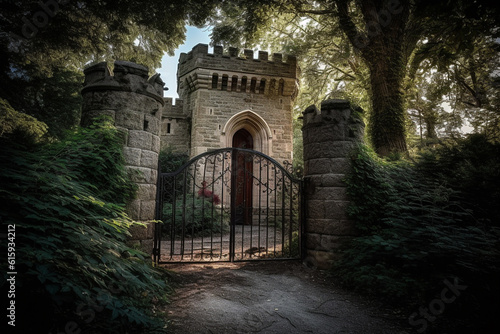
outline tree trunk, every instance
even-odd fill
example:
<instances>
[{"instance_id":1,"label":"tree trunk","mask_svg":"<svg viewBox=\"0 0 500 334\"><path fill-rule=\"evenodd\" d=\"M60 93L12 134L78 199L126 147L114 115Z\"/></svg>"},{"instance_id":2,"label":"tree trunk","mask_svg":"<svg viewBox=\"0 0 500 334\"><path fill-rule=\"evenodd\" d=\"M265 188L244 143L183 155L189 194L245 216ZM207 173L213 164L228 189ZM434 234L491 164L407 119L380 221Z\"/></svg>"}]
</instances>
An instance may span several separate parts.
<instances>
[{"instance_id":1,"label":"tree trunk","mask_svg":"<svg viewBox=\"0 0 500 334\"><path fill-rule=\"evenodd\" d=\"M377 55L375 59L371 59L369 64L370 69L371 91L372 111L369 118L368 131L373 145L377 153L381 156L387 156L393 153L403 153L407 151L404 100L402 89L404 74L405 73L389 60L395 55L386 54L381 50Z\"/></svg>"},{"instance_id":2,"label":"tree trunk","mask_svg":"<svg viewBox=\"0 0 500 334\"><path fill-rule=\"evenodd\" d=\"M377 0L369 0L357 2L362 14L365 26L363 31L357 28L351 16L353 12L348 10L350 0L339 0L337 4L340 25L353 45L358 51L370 70L371 95L372 109L369 120L368 129L369 136L377 153L382 156L387 156L393 153L407 153L403 85L405 74L406 59L404 50L405 34L405 28L409 15L409 2L405 1L400 2L388 2Z\"/></svg>"}]
</instances>

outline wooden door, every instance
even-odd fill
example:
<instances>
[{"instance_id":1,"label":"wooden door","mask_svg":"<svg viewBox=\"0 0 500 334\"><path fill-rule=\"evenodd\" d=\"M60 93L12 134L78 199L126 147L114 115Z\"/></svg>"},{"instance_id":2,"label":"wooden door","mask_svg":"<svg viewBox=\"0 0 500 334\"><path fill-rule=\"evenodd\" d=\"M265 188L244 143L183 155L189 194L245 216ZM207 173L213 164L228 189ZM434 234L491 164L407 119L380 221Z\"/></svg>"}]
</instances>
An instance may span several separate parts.
<instances>
[{"instance_id":1,"label":"wooden door","mask_svg":"<svg viewBox=\"0 0 500 334\"><path fill-rule=\"evenodd\" d=\"M248 225L252 224L252 195L253 163L252 155L237 150L236 157L233 157L233 161L236 165L235 169L236 173L236 177L232 179L236 183L231 186L235 192L235 204L235 224ZM233 135L233 147L238 148L253 149L253 138L249 132L245 129L241 129Z\"/></svg>"}]
</instances>

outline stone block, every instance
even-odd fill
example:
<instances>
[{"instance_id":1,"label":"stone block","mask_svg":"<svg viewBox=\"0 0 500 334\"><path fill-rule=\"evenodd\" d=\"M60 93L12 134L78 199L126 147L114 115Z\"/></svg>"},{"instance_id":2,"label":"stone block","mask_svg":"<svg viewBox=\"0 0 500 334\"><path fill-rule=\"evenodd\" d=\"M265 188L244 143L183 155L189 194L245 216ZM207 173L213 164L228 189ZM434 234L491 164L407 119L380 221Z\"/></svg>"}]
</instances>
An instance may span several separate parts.
<instances>
[{"instance_id":1,"label":"stone block","mask_svg":"<svg viewBox=\"0 0 500 334\"><path fill-rule=\"evenodd\" d=\"M331 173L331 170L329 164L329 159L325 158L321 158L317 159L312 159L304 161L304 169L305 175L325 174L330 173Z\"/></svg>"},{"instance_id":2,"label":"stone block","mask_svg":"<svg viewBox=\"0 0 500 334\"><path fill-rule=\"evenodd\" d=\"M308 192L308 198L310 199L325 200L339 200L344 201L348 199L347 194L347 189L344 187L315 187L313 192Z\"/></svg>"},{"instance_id":3,"label":"stone block","mask_svg":"<svg viewBox=\"0 0 500 334\"><path fill-rule=\"evenodd\" d=\"M350 162L348 158L344 158L330 158L328 163L329 169L330 170L326 173L322 173L325 174L344 174L348 172L350 167Z\"/></svg>"},{"instance_id":4,"label":"stone block","mask_svg":"<svg viewBox=\"0 0 500 334\"><path fill-rule=\"evenodd\" d=\"M320 243L316 250L320 250L330 252L337 252L342 244L342 240L339 236L322 234L321 236Z\"/></svg>"},{"instance_id":5,"label":"stone block","mask_svg":"<svg viewBox=\"0 0 500 334\"><path fill-rule=\"evenodd\" d=\"M156 185L157 182L158 172L156 169L147 168L143 167L130 166L126 166L126 168L130 176L132 181L136 183L144 183Z\"/></svg>"},{"instance_id":6,"label":"stone block","mask_svg":"<svg viewBox=\"0 0 500 334\"><path fill-rule=\"evenodd\" d=\"M117 111L116 115L115 124L122 127L126 128L130 130L143 130L144 115L142 112L130 110L124 109L126 110L121 110Z\"/></svg>"},{"instance_id":7,"label":"stone block","mask_svg":"<svg viewBox=\"0 0 500 334\"><path fill-rule=\"evenodd\" d=\"M307 233L325 234L328 229L328 225L332 224L334 222L330 219L318 219L308 218L306 222L305 231Z\"/></svg>"},{"instance_id":8,"label":"stone block","mask_svg":"<svg viewBox=\"0 0 500 334\"><path fill-rule=\"evenodd\" d=\"M141 162L141 158L142 150L137 148L133 148L125 146L123 149L123 152L126 165L131 166L140 166Z\"/></svg>"},{"instance_id":9,"label":"stone block","mask_svg":"<svg viewBox=\"0 0 500 334\"><path fill-rule=\"evenodd\" d=\"M350 142L340 141L334 142L312 142L304 145L303 150L304 160L314 159L321 158L337 158L348 157L350 152L352 151L352 146Z\"/></svg>"},{"instance_id":10,"label":"stone block","mask_svg":"<svg viewBox=\"0 0 500 334\"><path fill-rule=\"evenodd\" d=\"M142 201L155 200L156 198L156 185L152 184L138 184L137 199L141 200Z\"/></svg>"},{"instance_id":11,"label":"stone block","mask_svg":"<svg viewBox=\"0 0 500 334\"><path fill-rule=\"evenodd\" d=\"M151 150L152 146L152 139L153 135L150 133L140 130L130 130L129 132L128 145L129 147L138 148L145 150Z\"/></svg>"},{"instance_id":12,"label":"stone block","mask_svg":"<svg viewBox=\"0 0 500 334\"><path fill-rule=\"evenodd\" d=\"M320 248L321 242L321 234L311 233L306 233L305 239L305 243L306 249L308 249L315 250Z\"/></svg>"},{"instance_id":13,"label":"stone block","mask_svg":"<svg viewBox=\"0 0 500 334\"><path fill-rule=\"evenodd\" d=\"M144 126L143 130L147 131L153 134L154 135L159 136L160 134L161 124L160 126L161 121L159 118L154 115L149 114L145 114L144 117ZM146 121L147 123L147 129L146 126Z\"/></svg>"},{"instance_id":14,"label":"stone block","mask_svg":"<svg viewBox=\"0 0 500 334\"><path fill-rule=\"evenodd\" d=\"M312 233L320 233L325 235L346 236L352 236L357 235L357 233L354 222L349 220L325 219L312 219L307 222L306 230Z\"/></svg>"},{"instance_id":15,"label":"stone block","mask_svg":"<svg viewBox=\"0 0 500 334\"><path fill-rule=\"evenodd\" d=\"M147 150L143 150L141 156L140 166L149 168L153 169L157 169L158 167L158 153L151 151Z\"/></svg>"},{"instance_id":16,"label":"stone block","mask_svg":"<svg viewBox=\"0 0 500 334\"><path fill-rule=\"evenodd\" d=\"M127 205L126 210L127 213L131 219L136 220L140 220L141 206L141 201L137 199L136 199L134 200L133 200Z\"/></svg>"},{"instance_id":17,"label":"stone block","mask_svg":"<svg viewBox=\"0 0 500 334\"><path fill-rule=\"evenodd\" d=\"M153 135L152 140L152 146L151 150L154 152L158 153L160 152L161 144L161 140L159 136Z\"/></svg>"},{"instance_id":18,"label":"stone block","mask_svg":"<svg viewBox=\"0 0 500 334\"><path fill-rule=\"evenodd\" d=\"M347 201L343 201L329 200L324 202L324 206L325 210L324 212L325 218L331 219L344 220L348 220L347 214L346 213L347 207L350 203Z\"/></svg>"},{"instance_id":19,"label":"stone block","mask_svg":"<svg viewBox=\"0 0 500 334\"><path fill-rule=\"evenodd\" d=\"M321 200L308 200L306 204L306 215L307 219L324 219L325 217L325 202Z\"/></svg>"},{"instance_id":20,"label":"stone block","mask_svg":"<svg viewBox=\"0 0 500 334\"><path fill-rule=\"evenodd\" d=\"M304 169L305 175L331 174L344 174L349 171L350 163L348 158L321 158L317 159L312 159L304 161Z\"/></svg>"},{"instance_id":21,"label":"stone block","mask_svg":"<svg viewBox=\"0 0 500 334\"><path fill-rule=\"evenodd\" d=\"M340 174L334 173L336 174L323 174L321 177L321 185L325 187L339 187L346 186L344 179L345 178L345 174L341 173Z\"/></svg>"},{"instance_id":22,"label":"stone block","mask_svg":"<svg viewBox=\"0 0 500 334\"><path fill-rule=\"evenodd\" d=\"M155 220L156 202L155 200L148 200L146 201L141 201L141 212L140 219L138 219L142 221Z\"/></svg>"}]
</instances>

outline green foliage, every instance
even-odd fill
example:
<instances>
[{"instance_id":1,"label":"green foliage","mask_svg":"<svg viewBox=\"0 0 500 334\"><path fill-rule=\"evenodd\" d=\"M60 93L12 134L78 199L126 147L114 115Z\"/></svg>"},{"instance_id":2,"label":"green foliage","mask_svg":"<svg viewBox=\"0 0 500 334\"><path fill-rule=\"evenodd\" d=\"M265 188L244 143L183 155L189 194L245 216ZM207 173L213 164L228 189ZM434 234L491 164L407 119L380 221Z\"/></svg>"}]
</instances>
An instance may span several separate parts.
<instances>
[{"instance_id":1,"label":"green foliage","mask_svg":"<svg viewBox=\"0 0 500 334\"><path fill-rule=\"evenodd\" d=\"M288 237L285 241L285 243L283 246L283 254L291 258L298 258L300 255L300 250L299 235L298 231L294 231L293 233L292 231L292 236L291 241Z\"/></svg>"},{"instance_id":2,"label":"green foliage","mask_svg":"<svg viewBox=\"0 0 500 334\"><path fill-rule=\"evenodd\" d=\"M55 157L61 165L75 173L76 180L83 183L93 190L94 195L104 201L122 205L134 197L137 187L135 184L130 182L128 174L124 167L124 160L122 150L123 142L121 136L113 125L111 120L105 117L96 120L96 123L87 128L81 128L70 137L65 140L56 143L45 149L45 153L49 156Z\"/></svg>"},{"instance_id":3,"label":"green foliage","mask_svg":"<svg viewBox=\"0 0 500 334\"><path fill-rule=\"evenodd\" d=\"M167 146L167 147L161 150L159 156L159 161L160 171L163 173L171 173L176 171L183 165L188 162L189 158L187 154L175 152L171 146Z\"/></svg>"},{"instance_id":4,"label":"green foliage","mask_svg":"<svg viewBox=\"0 0 500 334\"><path fill-rule=\"evenodd\" d=\"M479 224L472 210L465 204L472 194L468 194L445 179L456 177L448 175L444 180L441 173L450 173L454 168L446 167L448 159L437 160L426 157L425 164L427 173L422 173L420 165L414 166L406 162L389 162L379 159L372 151L362 146L352 157L352 172L347 176L348 191L353 200L348 213L356 222L359 233L345 249L341 260L335 264L334 273L345 284L361 291L376 295L393 303L407 306L432 301L432 293L439 292L443 279L457 277L472 289L462 299L466 301L461 310L471 318L491 316L498 308L489 308L488 299L500 297L500 292L495 282L500 278L500 253L498 241L500 230ZM480 178L497 177L500 164L495 159L496 169L488 169L489 175ZM485 196L490 196L498 193L498 188L482 188L482 191L490 191ZM466 179L471 178L478 170L471 170ZM440 171L430 176L430 169ZM470 165L465 159L459 165ZM453 159L460 160L458 153ZM468 154L464 151L462 157Z\"/></svg>"},{"instance_id":5,"label":"green foliage","mask_svg":"<svg viewBox=\"0 0 500 334\"><path fill-rule=\"evenodd\" d=\"M258 1L238 0L221 3L222 10L212 17L213 42L229 46L260 47L297 56L301 69L301 88L297 101L297 111L302 111L311 104L317 104L327 98L346 98L362 106L368 113L368 134L379 154L387 156L393 152L406 154L407 114L413 115L428 137L434 138L442 128L447 134L455 133L461 128L463 120L468 119L476 132L487 132L499 139L498 86L498 65L499 7L490 1L428 1L398 2L366 0L362 1L343 0L333 1ZM453 112L440 108L443 102L449 104Z\"/></svg>"},{"instance_id":6,"label":"green foliage","mask_svg":"<svg viewBox=\"0 0 500 334\"><path fill-rule=\"evenodd\" d=\"M165 235L182 235L195 237L204 236L209 236L213 234L222 234L229 231L229 218L226 212L221 212L221 208L216 206L211 199L201 196L194 196L189 194L184 197L176 200L175 206L171 203L164 203L163 216L162 220L165 224L162 230ZM175 213L175 226L171 225Z\"/></svg>"},{"instance_id":7,"label":"green foliage","mask_svg":"<svg viewBox=\"0 0 500 334\"><path fill-rule=\"evenodd\" d=\"M1 138L0 165L0 199L2 206L0 213L1 224L15 225L16 262L15 269L18 273L16 284L17 325L24 333L45 332L64 332L68 323L73 323L85 333L116 333L152 331L160 332L164 326L164 320L155 316L159 303L164 300L170 289L164 273L151 267L150 260L147 255L130 248L125 243L129 226L139 224L130 220L124 211L124 202L131 198L134 192L123 166L120 140L116 130L105 121L88 129L81 129L62 142L33 148L29 151Z\"/></svg>"},{"instance_id":8,"label":"green foliage","mask_svg":"<svg viewBox=\"0 0 500 334\"><path fill-rule=\"evenodd\" d=\"M218 1L149 0L146 7L142 1L130 0L109 0L104 2L87 0L75 1L55 1L38 2L34 1L2 1L0 21L0 97L7 99L16 110L35 117L49 126L49 135L58 138L62 138L66 129L73 129L78 125L81 100L79 92L83 80L81 70L87 65L104 61L127 60L148 66L151 70L158 68L165 53L173 55L176 48L185 40L186 24L201 26L205 18L210 16Z\"/></svg>"},{"instance_id":9,"label":"green foliage","mask_svg":"<svg viewBox=\"0 0 500 334\"><path fill-rule=\"evenodd\" d=\"M0 137L10 137L12 141L28 143L35 143L41 140L47 132L47 125L44 123L39 121L35 118L15 110L11 106L6 100L0 98Z\"/></svg>"},{"instance_id":10,"label":"green foliage","mask_svg":"<svg viewBox=\"0 0 500 334\"><path fill-rule=\"evenodd\" d=\"M438 180L457 191L456 200L460 200L462 207L472 211L474 217L479 223L489 226L500 227L500 184L500 143L489 141L485 135L473 134L464 139L459 139L454 144L445 143L432 150L422 152L417 166L424 175Z\"/></svg>"},{"instance_id":11,"label":"green foliage","mask_svg":"<svg viewBox=\"0 0 500 334\"><path fill-rule=\"evenodd\" d=\"M4 84L0 89L0 96L8 100L15 109L28 115L32 116L48 125L48 135L55 138L61 139L66 135L66 131L75 129L78 125L80 121L80 114L82 97L79 92L84 81L83 74L80 69L72 71L65 69L54 69L50 75L35 73L33 66L29 66L24 71L24 75L16 76L7 78L3 78L0 72L0 78Z\"/></svg>"}]
</instances>

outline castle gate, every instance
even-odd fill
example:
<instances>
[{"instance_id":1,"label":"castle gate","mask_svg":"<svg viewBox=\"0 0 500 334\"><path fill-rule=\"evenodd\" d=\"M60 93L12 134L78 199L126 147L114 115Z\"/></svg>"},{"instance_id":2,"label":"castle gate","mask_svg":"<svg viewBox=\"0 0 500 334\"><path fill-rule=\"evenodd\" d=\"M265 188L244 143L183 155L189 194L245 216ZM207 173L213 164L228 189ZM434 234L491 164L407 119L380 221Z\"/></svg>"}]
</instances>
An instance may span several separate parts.
<instances>
[{"instance_id":1,"label":"castle gate","mask_svg":"<svg viewBox=\"0 0 500 334\"><path fill-rule=\"evenodd\" d=\"M247 146L248 133L242 132L235 137L234 147L219 149L201 154L191 160L174 173L160 173L158 180L157 212L156 219L161 222L156 223L153 256L156 264L178 262L234 261L285 259L299 259L302 255L303 204L302 189L302 181L293 177L287 169L271 158L260 152L252 150Z\"/></svg>"}]
</instances>

